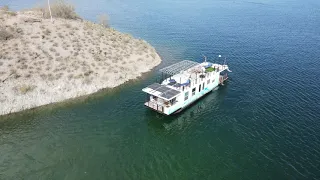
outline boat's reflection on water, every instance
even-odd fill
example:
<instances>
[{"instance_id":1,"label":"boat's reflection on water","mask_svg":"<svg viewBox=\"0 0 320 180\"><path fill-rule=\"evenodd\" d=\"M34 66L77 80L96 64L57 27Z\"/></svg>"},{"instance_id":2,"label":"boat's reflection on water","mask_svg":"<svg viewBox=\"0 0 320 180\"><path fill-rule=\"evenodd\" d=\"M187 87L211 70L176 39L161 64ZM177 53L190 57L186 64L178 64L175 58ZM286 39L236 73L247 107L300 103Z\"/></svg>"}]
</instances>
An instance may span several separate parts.
<instances>
[{"instance_id":1,"label":"boat's reflection on water","mask_svg":"<svg viewBox=\"0 0 320 180\"><path fill-rule=\"evenodd\" d=\"M192 105L188 107L181 112L180 113L168 116L159 113L148 109L146 109L146 113L148 125L157 128L164 129L169 131L172 130L181 130L187 128L203 118L199 118L201 117L212 114L218 110L220 105L223 101L225 96L227 92L227 85L218 87L208 94L192 104Z\"/></svg>"}]
</instances>

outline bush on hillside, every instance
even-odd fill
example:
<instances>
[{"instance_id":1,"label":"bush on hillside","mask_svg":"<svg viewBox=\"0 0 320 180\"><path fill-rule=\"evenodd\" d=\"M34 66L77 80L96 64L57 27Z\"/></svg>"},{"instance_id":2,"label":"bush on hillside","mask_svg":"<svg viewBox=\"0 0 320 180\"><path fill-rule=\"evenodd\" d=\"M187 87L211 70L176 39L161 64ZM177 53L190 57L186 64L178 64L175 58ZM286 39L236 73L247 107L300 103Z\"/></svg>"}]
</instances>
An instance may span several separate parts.
<instances>
[{"instance_id":1,"label":"bush on hillside","mask_svg":"<svg viewBox=\"0 0 320 180\"><path fill-rule=\"evenodd\" d=\"M99 15L98 18L98 23L103 26L105 27L109 27L108 18L109 17L105 14L101 14L103 15Z\"/></svg>"},{"instance_id":2,"label":"bush on hillside","mask_svg":"<svg viewBox=\"0 0 320 180\"><path fill-rule=\"evenodd\" d=\"M2 12L9 15L14 16L18 15L17 14L16 12L12 11L10 11L9 6L5 5L1 7L0 8L0 14Z\"/></svg>"},{"instance_id":3,"label":"bush on hillside","mask_svg":"<svg viewBox=\"0 0 320 180\"><path fill-rule=\"evenodd\" d=\"M51 4L50 5L51 9L52 17L56 18L71 19L78 19L79 17L76 13L73 5L68 3L63 0L58 0ZM42 8L43 14L45 18L50 18L50 14L49 9L47 6L46 8Z\"/></svg>"},{"instance_id":4,"label":"bush on hillside","mask_svg":"<svg viewBox=\"0 0 320 180\"><path fill-rule=\"evenodd\" d=\"M14 37L13 36L13 35L6 30L5 28L1 27L0 28L0 41L3 40L8 40Z\"/></svg>"},{"instance_id":5,"label":"bush on hillside","mask_svg":"<svg viewBox=\"0 0 320 180\"><path fill-rule=\"evenodd\" d=\"M4 12L9 11L9 6L7 5L3 5L5 6L0 7L0 11L6 11Z\"/></svg>"}]
</instances>

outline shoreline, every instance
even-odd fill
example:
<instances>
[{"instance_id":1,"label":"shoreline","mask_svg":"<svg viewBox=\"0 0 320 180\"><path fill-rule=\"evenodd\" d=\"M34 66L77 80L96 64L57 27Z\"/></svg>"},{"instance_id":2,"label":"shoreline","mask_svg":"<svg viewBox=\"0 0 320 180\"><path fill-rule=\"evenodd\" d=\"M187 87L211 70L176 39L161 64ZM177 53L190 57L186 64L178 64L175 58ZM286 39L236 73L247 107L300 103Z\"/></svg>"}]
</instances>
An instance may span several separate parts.
<instances>
[{"instance_id":1,"label":"shoreline","mask_svg":"<svg viewBox=\"0 0 320 180\"><path fill-rule=\"evenodd\" d=\"M0 115L6 115L46 105L64 101L92 94L107 88L114 88L130 80L136 79L154 68L161 63L161 59L153 47L145 41L133 38L131 35L121 33L111 28L107 28L97 24L84 20L72 20L55 18L54 24L48 19L42 18L40 13L36 11L21 11L13 15L4 13L0 14L4 20L6 30L13 33L9 39L0 41L3 47L0 52Z\"/></svg>"},{"instance_id":2,"label":"shoreline","mask_svg":"<svg viewBox=\"0 0 320 180\"><path fill-rule=\"evenodd\" d=\"M70 108L72 108L92 100L96 101L100 100L106 96L112 95L113 93L117 93L124 88L130 87L135 85L135 83L140 83L139 81L144 79L147 77L151 76L153 70L157 68L158 67L155 67L150 71L143 73L142 74L142 75L134 79L131 79L126 82L112 88L107 88L101 89L94 93L81 96L63 100L63 101L47 104L23 110L17 112L13 112L9 114L0 115L0 123L9 119L17 117L22 117L25 115L42 114L46 113L50 113L56 110Z\"/></svg>"}]
</instances>

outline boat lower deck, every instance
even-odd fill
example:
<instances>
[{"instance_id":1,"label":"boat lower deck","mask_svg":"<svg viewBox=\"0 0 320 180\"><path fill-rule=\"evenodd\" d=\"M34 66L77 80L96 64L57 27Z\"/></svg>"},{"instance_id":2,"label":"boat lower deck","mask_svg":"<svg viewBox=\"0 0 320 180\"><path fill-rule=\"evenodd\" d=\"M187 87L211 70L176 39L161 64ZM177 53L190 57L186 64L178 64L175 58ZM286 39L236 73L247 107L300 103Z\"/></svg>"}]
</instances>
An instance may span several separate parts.
<instances>
[{"instance_id":1,"label":"boat lower deck","mask_svg":"<svg viewBox=\"0 0 320 180\"><path fill-rule=\"evenodd\" d=\"M158 104L159 103L149 101L147 102L145 102L144 105L156 111L161 112L163 113L164 111L164 107L163 106Z\"/></svg>"}]
</instances>

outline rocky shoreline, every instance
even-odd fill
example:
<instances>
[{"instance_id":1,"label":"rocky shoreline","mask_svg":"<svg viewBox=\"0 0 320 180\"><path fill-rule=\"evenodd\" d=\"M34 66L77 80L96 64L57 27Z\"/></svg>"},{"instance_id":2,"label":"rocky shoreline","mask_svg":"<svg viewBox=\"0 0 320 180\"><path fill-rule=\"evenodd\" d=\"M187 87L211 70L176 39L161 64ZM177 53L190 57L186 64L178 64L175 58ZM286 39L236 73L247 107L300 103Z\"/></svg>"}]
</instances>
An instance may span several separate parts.
<instances>
[{"instance_id":1,"label":"rocky shoreline","mask_svg":"<svg viewBox=\"0 0 320 180\"><path fill-rule=\"evenodd\" d=\"M134 79L151 70L161 62L161 59L154 48L144 40L135 39L131 35L122 33L103 25L94 23L80 19L72 19L54 18L54 23L43 17L42 11L28 11L14 12L1 10L0 16L0 39L0 115L8 114L70 99L94 93L102 89L115 87L129 80Z\"/></svg>"}]
</instances>

